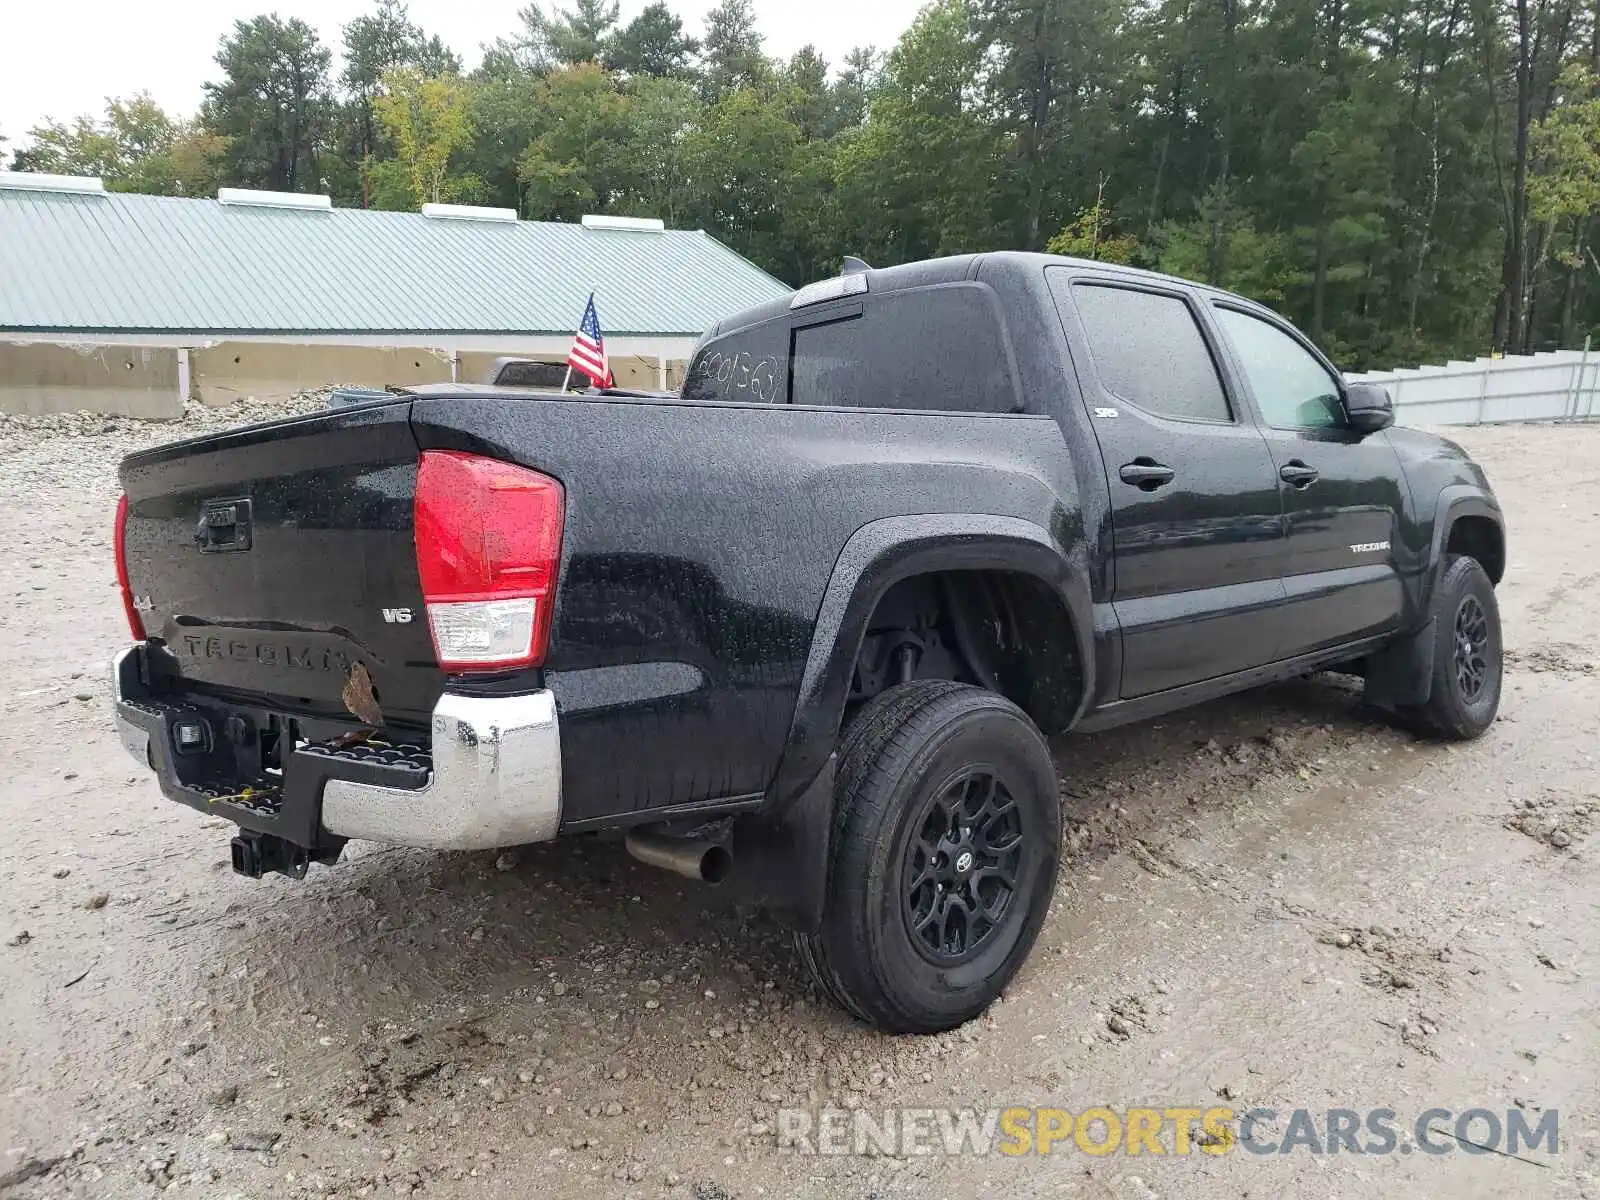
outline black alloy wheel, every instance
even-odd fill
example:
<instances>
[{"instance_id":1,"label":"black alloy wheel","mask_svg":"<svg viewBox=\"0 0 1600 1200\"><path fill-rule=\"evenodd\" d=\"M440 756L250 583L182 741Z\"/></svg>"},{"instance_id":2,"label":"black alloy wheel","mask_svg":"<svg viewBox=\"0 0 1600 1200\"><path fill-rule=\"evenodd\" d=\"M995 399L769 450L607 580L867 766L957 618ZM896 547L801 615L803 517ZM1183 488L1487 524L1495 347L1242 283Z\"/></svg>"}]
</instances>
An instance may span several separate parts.
<instances>
[{"instance_id":1,"label":"black alloy wheel","mask_svg":"<svg viewBox=\"0 0 1600 1200\"><path fill-rule=\"evenodd\" d=\"M904 916L918 951L937 965L955 965L969 961L985 946L1005 921L1016 893L1024 833L1022 812L1003 781L988 768L963 772L928 798L916 835L907 848L903 870Z\"/></svg>"},{"instance_id":2,"label":"black alloy wheel","mask_svg":"<svg viewBox=\"0 0 1600 1200\"><path fill-rule=\"evenodd\" d=\"M1469 594L1463 597L1457 609L1454 624L1454 670L1462 699L1471 704L1477 701L1488 682L1490 671L1487 657L1489 644L1489 624L1482 605L1475 595Z\"/></svg>"}]
</instances>

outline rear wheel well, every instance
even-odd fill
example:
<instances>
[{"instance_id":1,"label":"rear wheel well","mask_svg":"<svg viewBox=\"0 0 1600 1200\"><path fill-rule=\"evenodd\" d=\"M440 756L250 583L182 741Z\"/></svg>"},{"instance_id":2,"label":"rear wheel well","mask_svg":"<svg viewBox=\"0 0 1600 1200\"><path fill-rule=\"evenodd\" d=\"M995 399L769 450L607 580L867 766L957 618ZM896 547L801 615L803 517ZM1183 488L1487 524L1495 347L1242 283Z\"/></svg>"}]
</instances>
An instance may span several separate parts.
<instances>
[{"instance_id":1,"label":"rear wheel well","mask_svg":"<svg viewBox=\"0 0 1600 1200\"><path fill-rule=\"evenodd\" d=\"M1084 672L1068 608L1041 579L1026 573L996 570L955 570L917 575L897 582L877 601L851 673L845 718L886 688L916 679L942 679L975 684L1010 698L1047 734L1063 731L1074 718L1084 689Z\"/></svg>"},{"instance_id":2,"label":"rear wheel well","mask_svg":"<svg viewBox=\"0 0 1600 1200\"><path fill-rule=\"evenodd\" d=\"M1499 526L1490 518L1479 516L1462 516L1451 525L1445 549L1445 555L1457 554L1477 559L1492 582L1497 585L1503 577L1505 562L1503 534Z\"/></svg>"}]
</instances>

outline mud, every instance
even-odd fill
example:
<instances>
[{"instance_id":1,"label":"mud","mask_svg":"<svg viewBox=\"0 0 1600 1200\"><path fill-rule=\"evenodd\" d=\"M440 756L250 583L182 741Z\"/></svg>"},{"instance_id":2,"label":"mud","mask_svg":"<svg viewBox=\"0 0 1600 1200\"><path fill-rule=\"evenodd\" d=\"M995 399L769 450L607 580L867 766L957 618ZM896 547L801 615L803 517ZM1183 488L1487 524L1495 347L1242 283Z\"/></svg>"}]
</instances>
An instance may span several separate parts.
<instances>
[{"instance_id":1,"label":"mud","mask_svg":"<svg viewBox=\"0 0 1600 1200\"><path fill-rule=\"evenodd\" d=\"M105 664L126 637L107 548L117 456L190 430L100 418L0 428L0 662L0 829L0 1194L7 1196L390 1196L887 1197L1600 1196L1600 872L1599 672L1600 427L1459 430L1491 475L1509 515L1511 565L1500 593L1510 659L1501 721L1480 743L1443 747L1392 729L1362 708L1352 680L1320 675L1149 724L1057 744L1070 841L1060 886L1037 950L1002 1002L982 1019L943 1037L891 1039L866 1031L818 998L778 926L703 889L633 863L615 843L589 838L498 854L442 854L364 846L299 884L231 875L225 823L168 804L121 750L107 720ZM1486 1154L1388 1154L1085 1155L816 1157L778 1148L778 1109L993 1108L1012 1105L1275 1108L1274 1139L1292 1110L1395 1108L1401 1125L1426 1108L1560 1111L1559 1154Z\"/></svg>"}]
</instances>

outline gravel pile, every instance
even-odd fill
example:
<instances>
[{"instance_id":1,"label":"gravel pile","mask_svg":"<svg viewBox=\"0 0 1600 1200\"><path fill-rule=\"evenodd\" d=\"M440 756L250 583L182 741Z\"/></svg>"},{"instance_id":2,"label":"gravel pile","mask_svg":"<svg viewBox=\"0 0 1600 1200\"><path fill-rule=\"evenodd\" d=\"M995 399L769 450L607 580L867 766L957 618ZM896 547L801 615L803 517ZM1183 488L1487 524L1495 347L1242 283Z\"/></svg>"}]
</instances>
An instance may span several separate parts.
<instances>
[{"instance_id":1,"label":"gravel pile","mask_svg":"<svg viewBox=\"0 0 1600 1200\"><path fill-rule=\"evenodd\" d=\"M304 390L285 400L241 401L225 408L214 408L192 401L186 404L183 417L174 421L156 421L82 411L46 414L13 414L0 412L0 454L46 439L102 437L122 433L145 437L156 443L218 432L231 428L326 410L331 388Z\"/></svg>"},{"instance_id":2,"label":"gravel pile","mask_svg":"<svg viewBox=\"0 0 1600 1200\"><path fill-rule=\"evenodd\" d=\"M80 411L48 414L0 414L0 503L22 501L33 489L55 487L73 480L101 491L114 486L117 466L126 454L175 441L222 432L228 429L327 410L330 388L305 390L283 400L242 402L220 409L192 402L186 405L184 416L177 420L158 421Z\"/></svg>"}]
</instances>

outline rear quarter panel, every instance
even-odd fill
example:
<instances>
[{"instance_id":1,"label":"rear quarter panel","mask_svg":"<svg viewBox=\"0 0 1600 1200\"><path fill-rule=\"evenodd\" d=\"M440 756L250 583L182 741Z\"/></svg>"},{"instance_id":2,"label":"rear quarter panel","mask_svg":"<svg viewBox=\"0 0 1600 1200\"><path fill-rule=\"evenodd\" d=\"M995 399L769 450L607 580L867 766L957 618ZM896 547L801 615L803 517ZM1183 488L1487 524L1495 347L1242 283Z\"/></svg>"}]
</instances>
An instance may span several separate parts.
<instances>
[{"instance_id":1,"label":"rear quarter panel","mask_svg":"<svg viewBox=\"0 0 1600 1200\"><path fill-rule=\"evenodd\" d=\"M571 828L647 811L761 794L770 783L784 749L825 589L839 554L854 531L879 518L926 513L980 513L1022 518L1050 532L1062 546L1082 542L1068 453L1057 423L1048 416L988 416L790 406L591 399L428 398L415 402L411 423L422 448L451 448L496 455L560 478L568 493L563 562L545 681L557 696L562 730L564 826Z\"/></svg>"}]
</instances>

